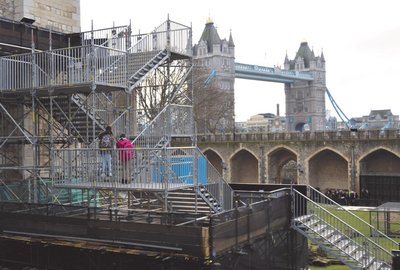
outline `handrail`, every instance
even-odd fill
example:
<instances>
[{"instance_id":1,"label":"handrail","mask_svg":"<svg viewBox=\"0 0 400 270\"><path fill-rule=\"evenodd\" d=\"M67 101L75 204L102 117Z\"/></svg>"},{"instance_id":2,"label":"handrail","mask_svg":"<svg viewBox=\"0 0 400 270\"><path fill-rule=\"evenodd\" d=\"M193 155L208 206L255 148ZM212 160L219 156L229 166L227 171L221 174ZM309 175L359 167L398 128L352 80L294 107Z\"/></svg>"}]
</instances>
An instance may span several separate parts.
<instances>
[{"instance_id":1,"label":"handrail","mask_svg":"<svg viewBox=\"0 0 400 270\"><path fill-rule=\"evenodd\" d=\"M233 208L233 189L229 185L223 178L218 171L202 152L201 152L199 148L196 148L198 155L203 158L206 162L206 170L207 176L206 178L207 184L215 184L222 185L216 189L212 188L208 190L213 197L219 202L224 210L228 210Z\"/></svg>"},{"instance_id":2,"label":"handrail","mask_svg":"<svg viewBox=\"0 0 400 270\"><path fill-rule=\"evenodd\" d=\"M307 192L310 199L314 201L314 199L319 199L319 203L333 205L342 211L346 213L359 222L361 222L363 225L368 227L372 233L370 234L374 235L374 239L378 236L384 238L392 244L392 249L399 249L399 243L382 232L373 226L356 215L350 211L349 211L342 206L319 191L313 187L309 185L307 187ZM313 195L316 194L318 195L318 197ZM320 200L323 199L322 201Z\"/></svg>"},{"instance_id":3,"label":"handrail","mask_svg":"<svg viewBox=\"0 0 400 270\"><path fill-rule=\"evenodd\" d=\"M322 211L324 215L320 214L316 216L338 231L348 239L353 242L357 244L358 246L363 247L363 251L371 253L376 260L381 261L390 262L392 258L391 252L387 250L383 247L371 239L366 236L358 230L350 225L345 221L344 221L319 204L295 189L292 189L292 196L299 196L307 201L309 204L304 203L304 207L307 207L307 213L309 212L310 204L316 208L312 209L315 215L315 209L318 209L318 211ZM301 215L295 210L292 214L292 222L294 225L296 216L297 217ZM294 204L299 203L300 199L298 198L293 198ZM352 257L355 261L361 263L365 268L364 262ZM365 250L364 249L366 242L367 241L369 245L367 247L373 246L372 247ZM332 222L339 223L340 226L331 225ZM338 248L343 252L347 254L344 250L335 245ZM295 209L296 208L301 208L301 205L296 205ZM351 238L349 234L353 235L358 237ZM351 229L349 231L345 229Z\"/></svg>"}]
</instances>

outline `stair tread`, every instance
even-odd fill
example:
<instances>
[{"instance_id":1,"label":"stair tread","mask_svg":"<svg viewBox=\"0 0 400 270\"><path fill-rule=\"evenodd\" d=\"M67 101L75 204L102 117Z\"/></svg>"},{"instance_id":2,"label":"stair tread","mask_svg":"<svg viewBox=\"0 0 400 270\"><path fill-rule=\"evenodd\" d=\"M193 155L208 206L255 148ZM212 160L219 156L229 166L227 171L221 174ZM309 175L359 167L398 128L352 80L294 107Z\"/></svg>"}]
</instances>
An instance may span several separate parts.
<instances>
[{"instance_id":1,"label":"stair tread","mask_svg":"<svg viewBox=\"0 0 400 270\"><path fill-rule=\"evenodd\" d=\"M173 209L174 208L177 208L192 209L194 213L194 209L196 209L196 207L193 205L176 205L172 204ZM211 207L198 205L197 204L197 209L207 209L209 210L210 208Z\"/></svg>"},{"instance_id":2,"label":"stair tread","mask_svg":"<svg viewBox=\"0 0 400 270\"><path fill-rule=\"evenodd\" d=\"M343 236L340 234L334 233L334 234L330 236L327 240L332 243L334 244L338 242Z\"/></svg>"}]
</instances>

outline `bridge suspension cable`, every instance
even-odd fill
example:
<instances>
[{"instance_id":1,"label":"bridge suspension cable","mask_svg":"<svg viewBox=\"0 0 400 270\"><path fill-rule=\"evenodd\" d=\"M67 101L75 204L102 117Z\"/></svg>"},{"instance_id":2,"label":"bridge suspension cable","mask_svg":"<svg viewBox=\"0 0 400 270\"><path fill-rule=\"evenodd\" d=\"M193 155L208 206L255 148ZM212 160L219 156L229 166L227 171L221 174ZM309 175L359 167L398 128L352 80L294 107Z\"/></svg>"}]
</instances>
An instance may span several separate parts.
<instances>
[{"instance_id":1,"label":"bridge suspension cable","mask_svg":"<svg viewBox=\"0 0 400 270\"><path fill-rule=\"evenodd\" d=\"M326 88L326 92L330 101L336 112L340 118L346 125L349 129L353 129L354 127L353 123L352 122L346 115L342 110L334 99L332 95L328 89L329 88Z\"/></svg>"},{"instance_id":2,"label":"bridge suspension cable","mask_svg":"<svg viewBox=\"0 0 400 270\"><path fill-rule=\"evenodd\" d=\"M207 78L204 82L204 88L208 87L208 86L215 77L216 75L216 71L217 70L213 69L212 70Z\"/></svg>"}]
</instances>

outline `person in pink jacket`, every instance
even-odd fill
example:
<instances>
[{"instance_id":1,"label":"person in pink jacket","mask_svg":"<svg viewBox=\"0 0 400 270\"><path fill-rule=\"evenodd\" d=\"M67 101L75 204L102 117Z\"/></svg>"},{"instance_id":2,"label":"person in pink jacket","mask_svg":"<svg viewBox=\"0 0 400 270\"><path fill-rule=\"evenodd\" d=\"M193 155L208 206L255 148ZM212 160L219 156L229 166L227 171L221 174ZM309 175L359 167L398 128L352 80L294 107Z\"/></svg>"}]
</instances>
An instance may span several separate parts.
<instances>
[{"instance_id":1,"label":"person in pink jacket","mask_svg":"<svg viewBox=\"0 0 400 270\"><path fill-rule=\"evenodd\" d=\"M131 141L126 138L125 134L121 134L116 144L116 148L117 148L119 153L118 153L120 165L120 167L122 171L122 184L128 184L129 181L130 183L131 178L130 174L133 163L131 160L134 156L134 146L131 142Z\"/></svg>"}]
</instances>

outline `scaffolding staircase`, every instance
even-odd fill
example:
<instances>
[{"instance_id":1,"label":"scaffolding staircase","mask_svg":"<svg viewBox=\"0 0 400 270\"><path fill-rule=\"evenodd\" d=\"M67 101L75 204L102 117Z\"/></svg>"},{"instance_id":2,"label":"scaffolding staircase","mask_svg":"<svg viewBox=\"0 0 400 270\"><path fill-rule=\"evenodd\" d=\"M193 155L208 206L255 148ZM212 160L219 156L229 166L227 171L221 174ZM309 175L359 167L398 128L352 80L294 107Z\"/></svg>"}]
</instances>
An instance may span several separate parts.
<instances>
[{"instance_id":1,"label":"scaffolding staircase","mask_svg":"<svg viewBox=\"0 0 400 270\"><path fill-rule=\"evenodd\" d=\"M166 50L163 50L158 52L138 53L132 54L128 56L128 70L129 74L134 74L129 77L128 82L128 91L130 92L142 82L146 76L146 75L150 73L163 63L170 57L170 53ZM143 65L143 59L151 58ZM136 57L134 56L140 53L140 57Z\"/></svg>"},{"instance_id":2,"label":"scaffolding staircase","mask_svg":"<svg viewBox=\"0 0 400 270\"><path fill-rule=\"evenodd\" d=\"M61 95L53 97L52 106L51 105L50 97L41 97L40 100L48 114L52 109L53 118L75 137L81 142L89 142L93 137L93 127L95 136L96 135L103 131L107 125L113 121L115 117L112 110L113 104L104 93L97 93L95 98L99 105L95 106L90 103L93 103L91 95L73 94L69 96L65 95Z\"/></svg>"},{"instance_id":3,"label":"scaffolding staircase","mask_svg":"<svg viewBox=\"0 0 400 270\"><path fill-rule=\"evenodd\" d=\"M308 187L308 194L303 194L296 190L292 189L292 228L294 229L326 251L330 255L336 258L346 265L351 269L374 270L387 270L392 269L391 265L392 258L391 251L400 249L398 243L352 213L336 203L312 187Z\"/></svg>"}]
</instances>

